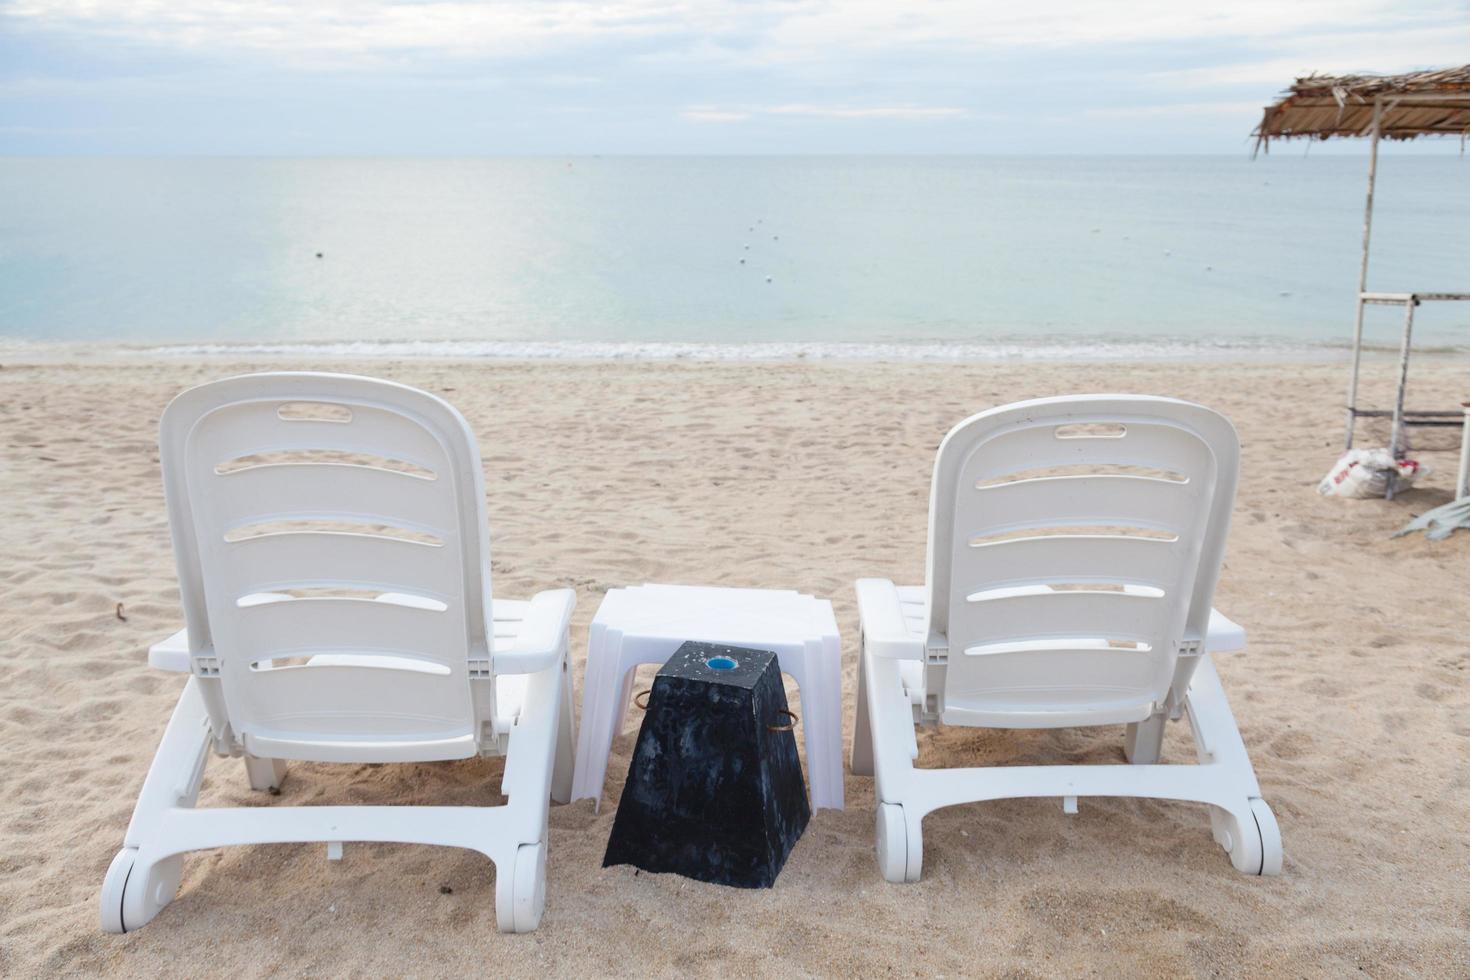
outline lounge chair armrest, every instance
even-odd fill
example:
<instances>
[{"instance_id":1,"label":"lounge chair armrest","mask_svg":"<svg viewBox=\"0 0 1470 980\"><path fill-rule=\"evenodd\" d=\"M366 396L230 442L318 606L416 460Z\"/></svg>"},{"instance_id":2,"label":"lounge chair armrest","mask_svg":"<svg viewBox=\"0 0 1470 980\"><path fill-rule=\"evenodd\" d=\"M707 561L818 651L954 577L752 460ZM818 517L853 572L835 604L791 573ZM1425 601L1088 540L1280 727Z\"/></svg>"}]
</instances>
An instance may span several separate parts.
<instances>
[{"instance_id":1,"label":"lounge chair armrest","mask_svg":"<svg viewBox=\"0 0 1470 980\"><path fill-rule=\"evenodd\" d=\"M1201 644L1199 635L1190 631L1185 634L1185 641L1198 644L1197 651L1206 654L1218 654L1238 652L1246 648L1246 629L1225 616L1217 610L1212 608L1207 626L1206 634Z\"/></svg>"},{"instance_id":2,"label":"lounge chair armrest","mask_svg":"<svg viewBox=\"0 0 1470 980\"><path fill-rule=\"evenodd\" d=\"M924 660L925 646L923 639L912 634L907 626L897 588L891 581L884 579L859 579L856 584L858 604L864 647L876 657L888 659L913 660Z\"/></svg>"},{"instance_id":3,"label":"lounge chair armrest","mask_svg":"<svg viewBox=\"0 0 1470 980\"><path fill-rule=\"evenodd\" d=\"M575 592L569 588L538 592L529 603L519 631L510 649L496 651L493 655L493 669L496 674L521 674L538 672L554 664L565 648L565 639L576 600Z\"/></svg>"},{"instance_id":4,"label":"lounge chair armrest","mask_svg":"<svg viewBox=\"0 0 1470 980\"><path fill-rule=\"evenodd\" d=\"M156 669L175 672L189 673L191 669L187 629L180 629L176 633L161 641L150 646L148 653L148 661L150 666Z\"/></svg>"},{"instance_id":5,"label":"lounge chair armrest","mask_svg":"<svg viewBox=\"0 0 1470 980\"><path fill-rule=\"evenodd\" d=\"M1212 608L1208 624L1204 647L1206 653L1215 654L1237 652L1246 648L1246 629L1232 621L1217 610Z\"/></svg>"}]
</instances>

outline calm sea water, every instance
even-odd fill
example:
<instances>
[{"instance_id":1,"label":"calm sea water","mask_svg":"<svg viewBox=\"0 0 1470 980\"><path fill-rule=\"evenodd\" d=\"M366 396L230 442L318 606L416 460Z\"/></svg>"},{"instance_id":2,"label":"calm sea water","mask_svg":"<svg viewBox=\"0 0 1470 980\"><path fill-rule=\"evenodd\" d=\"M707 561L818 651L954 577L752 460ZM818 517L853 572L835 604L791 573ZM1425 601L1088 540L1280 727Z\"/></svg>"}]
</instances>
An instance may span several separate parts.
<instances>
[{"instance_id":1,"label":"calm sea water","mask_svg":"<svg viewBox=\"0 0 1470 980\"><path fill-rule=\"evenodd\" d=\"M566 344L846 344L1061 350L1082 344L1135 348L1311 348L1344 343L1350 333L1360 234L1365 158L1306 154L1286 146L1268 158L1231 157L354 159L0 159L0 338L182 344L352 341L431 351L456 340L460 349L562 351ZM1369 286L1386 290L1470 290L1470 164L1448 147L1434 156L1384 156ZM1427 344L1470 344L1470 308L1441 303L1420 312L1419 335ZM1398 318L1387 310L1370 321L1376 337L1392 342Z\"/></svg>"}]
</instances>

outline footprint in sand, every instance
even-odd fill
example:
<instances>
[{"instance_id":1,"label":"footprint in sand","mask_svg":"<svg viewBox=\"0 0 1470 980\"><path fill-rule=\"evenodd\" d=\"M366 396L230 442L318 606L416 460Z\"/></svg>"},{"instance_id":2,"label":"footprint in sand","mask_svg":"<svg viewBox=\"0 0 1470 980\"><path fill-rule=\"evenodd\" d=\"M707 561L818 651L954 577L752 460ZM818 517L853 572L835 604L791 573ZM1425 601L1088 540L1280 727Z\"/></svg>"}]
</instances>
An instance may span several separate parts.
<instances>
[{"instance_id":1,"label":"footprint in sand","mask_svg":"<svg viewBox=\"0 0 1470 980\"><path fill-rule=\"evenodd\" d=\"M1271 752L1280 758L1290 760L1298 759L1305 755L1313 746L1313 739L1307 733L1292 730L1285 733L1272 740L1269 746Z\"/></svg>"},{"instance_id":2,"label":"footprint in sand","mask_svg":"<svg viewBox=\"0 0 1470 980\"><path fill-rule=\"evenodd\" d=\"M1223 931L1213 920L1184 904L1153 892L1136 889L1117 890L1072 888L1063 889L1035 889L1021 898L1020 906L1027 916L1058 936L1079 935L1097 936L1103 930L1112 933L1149 931L1159 929L1177 930L1215 935Z\"/></svg>"},{"instance_id":3,"label":"footprint in sand","mask_svg":"<svg viewBox=\"0 0 1470 980\"><path fill-rule=\"evenodd\" d=\"M1442 702L1451 695L1451 689L1425 682L1421 682L1414 687L1415 693L1423 699L1436 703Z\"/></svg>"}]
</instances>

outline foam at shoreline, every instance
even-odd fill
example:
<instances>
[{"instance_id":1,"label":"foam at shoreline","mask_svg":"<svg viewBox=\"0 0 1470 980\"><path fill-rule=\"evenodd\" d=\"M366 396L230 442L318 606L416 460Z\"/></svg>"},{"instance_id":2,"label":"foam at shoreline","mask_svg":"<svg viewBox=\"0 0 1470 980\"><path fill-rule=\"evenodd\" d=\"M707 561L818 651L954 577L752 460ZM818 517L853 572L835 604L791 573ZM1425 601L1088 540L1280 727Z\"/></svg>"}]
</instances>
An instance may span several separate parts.
<instances>
[{"instance_id":1,"label":"foam at shoreline","mask_svg":"<svg viewBox=\"0 0 1470 980\"><path fill-rule=\"evenodd\" d=\"M998 340L986 342L829 342L811 341L738 343L457 340L208 342L140 344L104 342L0 340L0 355L76 358L119 357L234 359L241 358L416 359L534 361L636 361L769 362L806 361L951 363L1013 361L1161 361L1234 360L1323 362L1342 360L1349 351L1347 343L1296 343L1274 338L1235 338L1210 341L1181 338L1130 338L1106 339L1053 337L1033 340ZM1423 346L1415 349L1417 354L1465 355L1470 349L1457 346ZM1365 344L1365 352L1394 353L1395 346Z\"/></svg>"},{"instance_id":2,"label":"foam at shoreline","mask_svg":"<svg viewBox=\"0 0 1470 980\"><path fill-rule=\"evenodd\" d=\"M8 354L184 358L290 358L311 357L353 359L418 358L481 360L735 361L876 361L953 363L1027 360L1153 361L1219 359L1331 361L1346 354L1346 345L1293 343L1272 339L1203 341L1179 338L1101 340L1056 338L1036 341L944 342L759 342L737 343L455 340L248 342L134 344L26 341L0 341L0 352ZM1420 349L1420 353L1464 353L1460 348Z\"/></svg>"}]
</instances>

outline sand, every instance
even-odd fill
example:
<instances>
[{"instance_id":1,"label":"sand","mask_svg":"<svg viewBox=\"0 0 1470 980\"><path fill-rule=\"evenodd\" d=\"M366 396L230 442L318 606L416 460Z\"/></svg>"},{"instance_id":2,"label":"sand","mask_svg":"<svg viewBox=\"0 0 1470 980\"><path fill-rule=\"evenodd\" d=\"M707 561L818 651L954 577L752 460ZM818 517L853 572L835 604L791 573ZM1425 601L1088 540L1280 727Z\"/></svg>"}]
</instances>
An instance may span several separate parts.
<instances>
[{"instance_id":1,"label":"sand","mask_svg":"<svg viewBox=\"0 0 1470 980\"><path fill-rule=\"evenodd\" d=\"M145 647L180 625L154 439L160 409L184 386L248 369L299 366L119 357L42 357L7 353L0 381L0 975L114 972L129 975L745 975L772 974L1470 976L1470 698L1467 692L1470 533L1439 543L1387 534L1451 494L1458 433L1426 437L1436 475L1393 503L1320 499L1312 489L1341 446L1340 364L1013 365L357 362L329 366L392 378L445 394L473 423L485 461L497 593L519 598L555 585L578 590L572 649L579 678L588 624L605 589L644 580L793 588L833 598L845 639L845 737L851 746L857 627L851 582L862 575L921 582L929 475L935 448L949 426L971 412L1026 396L1121 389L1198 399L1232 416L1244 440L1244 475L1217 605L1250 629L1250 648L1218 665L1285 843L1285 874L1272 880L1240 876L1211 839L1204 809L1180 804L1087 799L1070 818L1055 801L1015 801L950 808L928 817L923 882L893 887L875 870L872 780L847 776L847 811L818 813L772 891L749 892L599 866L635 733L617 739L602 814L588 801L552 809L547 915L534 935L508 938L495 932L492 865L469 851L349 843L344 861L328 864L321 845L239 848L191 855L178 899L143 930L119 938L98 932L96 895L183 679L147 668ZM389 767L293 765L279 801L249 792L239 762L216 759L206 780L203 805L496 801L500 760ZM1122 728L1055 732L944 731L920 736L924 759L942 763L1119 761ZM1415 367L1417 402L1454 405L1467 395L1465 361L1423 358ZM1168 759L1193 758L1187 730L1166 741Z\"/></svg>"}]
</instances>

